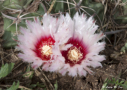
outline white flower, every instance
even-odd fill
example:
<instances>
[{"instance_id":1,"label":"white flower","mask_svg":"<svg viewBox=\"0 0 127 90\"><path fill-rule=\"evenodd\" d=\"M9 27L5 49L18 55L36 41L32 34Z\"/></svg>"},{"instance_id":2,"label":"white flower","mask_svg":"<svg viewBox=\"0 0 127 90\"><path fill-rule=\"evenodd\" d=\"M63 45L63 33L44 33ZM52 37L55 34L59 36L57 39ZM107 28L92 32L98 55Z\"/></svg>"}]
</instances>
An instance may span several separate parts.
<instances>
[{"instance_id":1,"label":"white flower","mask_svg":"<svg viewBox=\"0 0 127 90\"><path fill-rule=\"evenodd\" d=\"M65 59L65 63L64 61L62 68L58 71L63 75L65 75L67 73L71 76L78 76L76 75L82 76L86 76L86 74L88 71L91 75L92 73L92 71L87 67L90 66L95 68L99 66L103 67L102 66L100 62L106 59L104 55L99 55L99 52L103 50L104 50L105 45L105 41L101 42L98 41L105 37L102 32L98 33L95 33L98 27L99 26L95 25L95 20L94 22L93 17L87 18L84 14L80 15L77 13L76 13L73 19L74 25L73 23L72 26L69 27L74 27L70 30L74 32L68 36L66 36L70 38L66 41L66 42L65 46L63 48L69 45L72 45L66 50L61 50L62 55Z\"/></svg>"},{"instance_id":2,"label":"white flower","mask_svg":"<svg viewBox=\"0 0 127 90\"><path fill-rule=\"evenodd\" d=\"M32 67L35 69L42 65L43 64L42 68L45 70L49 70L49 66L52 64L54 64L54 60L58 61L57 60L57 58L59 58L59 60L60 58L59 63L64 61L65 60L61 57L62 59L58 56L62 54L59 52L54 55L53 53L56 49L53 48L56 47L57 47L57 43L54 37L55 36L56 36L55 34L58 27L58 22L57 24L58 20L57 19L52 17L49 15L45 14L43 17L43 21L42 19L43 25L41 25L41 23L38 18L35 18L33 22L27 20L26 23L27 28L25 28L21 27L20 30L21 34L19 35L18 36L18 46L16 47L17 49L22 51L23 52L18 54L18 56L23 59L22 60L26 62L31 63Z\"/></svg>"},{"instance_id":3,"label":"white flower","mask_svg":"<svg viewBox=\"0 0 127 90\"><path fill-rule=\"evenodd\" d=\"M100 62L106 59L104 55L99 55L99 52L103 50L105 46L105 42L104 41L100 42L98 41L105 37L102 32L98 33L95 33L98 27L92 17L91 16L88 20L87 18L84 14L80 15L77 12L72 20L68 13L65 16L61 14L58 19L49 15L45 14L42 21L43 25L42 26L38 18L35 18L33 22L31 21L26 21L27 27L28 28L21 28L20 32L22 33L18 36L18 44L17 49L21 50L23 52L18 54L18 56L23 59L23 61L30 63L31 63L33 68L35 69L42 65L42 69L46 71L55 72L60 72L63 76L67 73L71 76L78 76L76 75L82 76L86 76L87 71L88 72L92 75L92 71L87 66L91 66L95 68L99 66L102 66Z\"/></svg>"},{"instance_id":4,"label":"white flower","mask_svg":"<svg viewBox=\"0 0 127 90\"><path fill-rule=\"evenodd\" d=\"M18 35L18 46L16 47L17 49L22 51L22 53L19 53L18 56L25 62L31 63L32 67L35 69L42 65L42 69L46 71L56 71L60 69L62 65L65 60L64 57L62 57L59 46L65 44L66 42L70 37L66 37L73 31L70 32L71 26L74 26L70 24L74 23L73 22L68 14L66 16L60 15L60 17L58 18L53 17L49 15L45 14L42 19L43 25L41 25L41 23L38 18L35 18L33 22L27 20L26 23L27 28L25 28L21 27L20 30L21 34ZM67 45L69 46L62 48L66 50L70 45Z\"/></svg>"}]
</instances>

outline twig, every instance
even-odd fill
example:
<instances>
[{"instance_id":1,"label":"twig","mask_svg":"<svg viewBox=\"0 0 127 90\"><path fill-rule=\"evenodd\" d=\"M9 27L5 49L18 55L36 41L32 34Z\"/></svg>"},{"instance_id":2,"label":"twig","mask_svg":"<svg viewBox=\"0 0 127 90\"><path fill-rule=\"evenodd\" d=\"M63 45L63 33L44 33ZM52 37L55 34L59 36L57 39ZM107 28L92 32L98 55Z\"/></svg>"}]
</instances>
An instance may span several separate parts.
<instances>
[{"instance_id":1,"label":"twig","mask_svg":"<svg viewBox=\"0 0 127 90\"><path fill-rule=\"evenodd\" d=\"M48 82L50 87L53 89L55 88L53 86L47 77L45 75L43 71L39 68L39 69L44 77L47 81Z\"/></svg>"},{"instance_id":2,"label":"twig","mask_svg":"<svg viewBox=\"0 0 127 90\"><path fill-rule=\"evenodd\" d=\"M119 4L121 0L117 0L117 4L116 2L114 9L111 11L114 12L116 8Z\"/></svg>"},{"instance_id":3,"label":"twig","mask_svg":"<svg viewBox=\"0 0 127 90\"><path fill-rule=\"evenodd\" d=\"M27 10L29 10L33 7L38 6L40 2L40 0L33 0L32 4L29 4L31 5L26 8L24 8L25 10L25 12L32 12ZM37 8L34 8L34 12L35 10Z\"/></svg>"},{"instance_id":4,"label":"twig","mask_svg":"<svg viewBox=\"0 0 127 90\"><path fill-rule=\"evenodd\" d=\"M1 57L2 65L4 65L4 57L3 48L1 51L1 54L2 52ZM1 47L0 46L0 48L1 48Z\"/></svg>"},{"instance_id":5,"label":"twig","mask_svg":"<svg viewBox=\"0 0 127 90\"><path fill-rule=\"evenodd\" d=\"M37 75L44 84L46 86L47 90L49 90L48 86L47 86L46 82L43 78L41 74L38 70L35 70L36 75Z\"/></svg>"},{"instance_id":6,"label":"twig","mask_svg":"<svg viewBox=\"0 0 127 90\"><path fill-rule=\"evenodd\" d=\"M11 52L10 54L9 54L0 60L3 60L12 54Z\"/></svg>"},{"instance_id":7,"label":"twig","mask_svg":"<svg viewBox=\"0 0 127 90\"><path fill-rule=\"evenodd\" d=\"M69 9L69 15L70 13L70 8L68 0L67 0L67 4Z\"/></svg>"},{"instance_id":8,"label":"twig","mask_svg":"<svg viewBox=\"0 0 127 90\"><path fill-rule=\"evenodd\" d=\"M103 33L107 35L119 33L126 30L127 29L122 29L124 30L119 30L113 31L105 32Z\"/></svg>"},{"instance_id":9,"label":"twig","mask_svg":"<svg viewBox=\"0 0 127 90\"><path fill-rule=\"evenodd\" d=\"M48 15L51 11L56 1L57 0L53 0L53 1L49 9L48 9L47 13Z\"/></svg>"},{"instance_id":10,"label":"twig","mask_svg":"<svg viewBox=\"0 0 127 90\"><path fill-rule=\"evenodd\" d=\"M24 63L22 62L16 66L12 71L13 71L21 65Z\"/></svg>"},{"instance_id":11,"label":"twig","mask_svg":"<svg viewBox=\"0 0 127 90\"><path fill-rule=\"evenodd\" d=\"M110 22L107 23L97 30L100 31L102 31L100 30L108 26Z\"/></svg>"}]
</instances>

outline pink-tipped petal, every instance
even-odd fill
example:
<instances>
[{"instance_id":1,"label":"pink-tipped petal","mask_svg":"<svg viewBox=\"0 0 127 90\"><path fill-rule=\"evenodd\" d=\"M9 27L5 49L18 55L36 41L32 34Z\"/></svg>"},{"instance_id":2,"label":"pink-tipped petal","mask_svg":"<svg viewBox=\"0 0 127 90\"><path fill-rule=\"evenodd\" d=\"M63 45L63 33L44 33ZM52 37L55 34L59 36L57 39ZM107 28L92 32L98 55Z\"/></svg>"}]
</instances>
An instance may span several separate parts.
<instances>
[{"instance_id":1,"label":"pink-tipped petal","mask_svg":"<svg viewBox=\"0 0 127 90\"><path fill-rule=\"evenodd\" d=\"M72 34L73 35L66 40L66 44L62 46L61 43L59 44L61 45L60 48L62 55L65 59L64 65L59 72L63 74L61 75L65 75L68 71L68 75L73 76L73 77L78 75L81 76L86 76L87 72L90 74L93 74L93 71L87 66L92 66L94 68L101 66L102 67L101 61L105 60L105 59L104 55L99 55L99 52L103 50L104 50L105 46L105 42L104 41L100 42L105 36L102 32L98 33L95 33L98 27L95 23L95 20L91 17L87 19L86 15L82 14L83 15L79 15L77 12L74 16L73 20L74 24L70 24L75 28L71 28ZM63 25L60 26L61 29L64 28L64 22ZM63 37L65 36L63 32ZM62 37L62 34L59 35ZM68 27L69 29L69 26ZM57 37L58 39L58 36ZM70 47L67 47L68 46Z\"/></svg>"}]
</instances>

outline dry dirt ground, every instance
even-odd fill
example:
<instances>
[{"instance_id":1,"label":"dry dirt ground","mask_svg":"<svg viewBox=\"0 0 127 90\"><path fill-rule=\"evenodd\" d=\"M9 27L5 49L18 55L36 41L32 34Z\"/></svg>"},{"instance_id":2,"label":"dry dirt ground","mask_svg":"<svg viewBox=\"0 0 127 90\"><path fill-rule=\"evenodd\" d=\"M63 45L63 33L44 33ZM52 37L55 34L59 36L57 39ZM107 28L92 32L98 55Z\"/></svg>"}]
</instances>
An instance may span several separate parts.
<instances>
[{"instance_id":1,"label":"dry dirt ground","mask_svg":"<svg viewBox=\"0 0 127 90\"><path fill-rule=\"evenodd\" d=\"M99 54L103 54L106 56L106 60L102 62L103 68L99 67L95 69L94 68L90 68L95 72L94 75L87 74L87 76L85 77L72 77L67 75L63 76L62 76L58 73L54 73L39 71L41 72L35 72L32 78L32 79L27 78L23 77L24 72L25 73L28 66L28 64L23 62L22 61L22 60L17 57L17 54L20 52L13 49L5 49L0 46L0 68L2 64L13 62L15 63L15 66L12 72L6 77L2 79L0 79L0 85L4 85L0 87L4 89L7 85L12 85L13 82L19 80L20 82L20 87L29 88L29 87L31 84L35 84L38 82L45 84L45 86L47 89L48 90L52 90L52 85L53 87L57 80L58 86L58 90L101 90L103 84L106 79L107 78L111 79L111 78L115 77L114 78L125 81L127 80L127 55L126 53L122 54L120 53L120 49L123 47L126 42L127 38L125 35L127 33L123 32L119 34L117 34L117 37L119 37L123 36L120 40L115 46L114 43L114 35L111 35L110 40L111 38L111 42L110 44L107 40L106 49ZM2 44L2 36L4 32L3 31L3 25L2 18L0 18L0 44ZM36 87L32 89L35 90L43 90L45 89L38 87ZM35 11L36 9L36 5L33 5L34 9ZM122 88L118 88L115 90L122 90ZM32 10L31 8L30 10ZM110 90L112 90L111 88Z\"/></svg>"}]
</instances>

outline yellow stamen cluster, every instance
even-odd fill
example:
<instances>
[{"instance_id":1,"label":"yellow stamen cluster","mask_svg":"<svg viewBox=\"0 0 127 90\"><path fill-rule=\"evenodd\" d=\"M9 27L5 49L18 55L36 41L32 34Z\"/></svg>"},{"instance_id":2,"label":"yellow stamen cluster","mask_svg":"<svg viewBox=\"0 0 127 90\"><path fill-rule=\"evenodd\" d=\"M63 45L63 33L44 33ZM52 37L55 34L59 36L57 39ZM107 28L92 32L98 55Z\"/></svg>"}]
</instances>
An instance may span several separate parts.
<instances>
[{"instance_id":1,"label":"yellow stamen cluster","mask_svg":"<svg viewBox=\"0 0 127 90\"><path fill-rule=\"evenodd\" d=\"M52 54L52 47L48 46L49 45L44 45L42 48L41 54L42 52L44 56L45 54L47 56Z\"/></svg>"},{"instance_id":2,"label":"yellow stamen cluster","mask_svg":"<svg viewBox=\"0 0 127 90\"><path fill-rule=\"evenodd\" d=\"M79 51L76 47L72 47L71 49L70 47L70 51L69 49L67 56L68 54L68 58L70 61L77 62L81 59L83 55L82 54L80 51L80 49Z\"/></svg>"}]
</instances>

